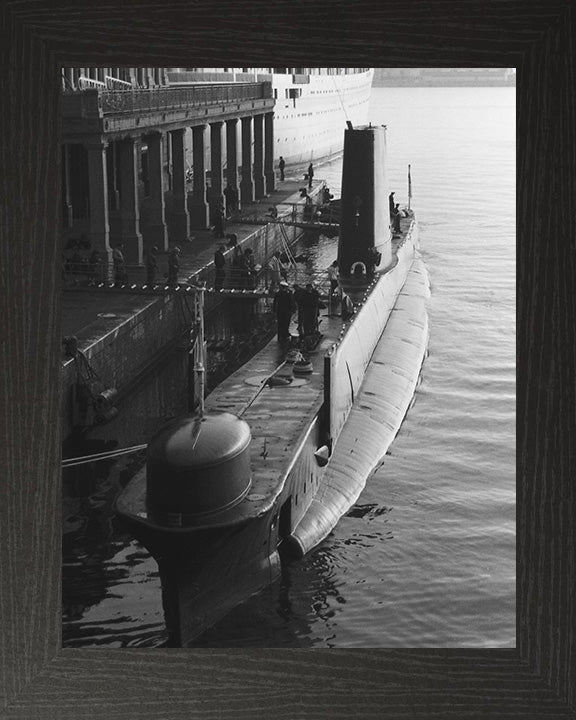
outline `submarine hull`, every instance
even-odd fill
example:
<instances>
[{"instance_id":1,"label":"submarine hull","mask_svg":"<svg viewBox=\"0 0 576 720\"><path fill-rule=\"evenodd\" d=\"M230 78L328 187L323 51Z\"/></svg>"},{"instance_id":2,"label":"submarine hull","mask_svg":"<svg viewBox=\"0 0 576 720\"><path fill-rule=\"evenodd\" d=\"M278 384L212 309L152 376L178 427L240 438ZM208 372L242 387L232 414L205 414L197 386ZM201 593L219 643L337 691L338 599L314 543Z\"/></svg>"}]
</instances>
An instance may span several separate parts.
<instances>
[{"instance_id":1,"label":"submarine hull","mask_svg":"<svg viewBox=\"0 0 576 720\"><path fill-rule=\"evenodd\" d=\"M157 559L162 580L164 609L172 643L192 646L195 637L247 597L274 581L280 572L279 547L300 557L323 540L358 498L368 478L385 456L412 402L428 340L427 299L429 295L428 277L418 252L418 228L412 212L401 218L401 231L393 236L389 226L388 190L384 163L385 127L369 127L345 131L341 230L338 251L342 286L355 307L348 321L328 313L322 318L321 335L316 347L307 353L312 369L303 382L269 382L288 361L275 340L215 389L206 399L207 412L225 412L242 417L252 431L249 448L252 482L238 504L193 526L173 528L154 523L146 511L146 481L143 475L129 483L118 503L118 512L133 533Z\"/></svg>"}]
</instances>

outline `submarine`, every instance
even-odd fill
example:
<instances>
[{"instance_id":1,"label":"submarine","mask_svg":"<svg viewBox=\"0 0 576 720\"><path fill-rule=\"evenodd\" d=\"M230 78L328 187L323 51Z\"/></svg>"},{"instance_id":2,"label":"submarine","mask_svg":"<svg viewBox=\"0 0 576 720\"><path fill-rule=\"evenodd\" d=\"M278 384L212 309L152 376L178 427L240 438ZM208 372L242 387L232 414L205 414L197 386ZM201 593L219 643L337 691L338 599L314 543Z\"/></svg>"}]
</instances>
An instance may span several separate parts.
<instances>
[{"instance_id":1,"label":"submarine","mask_svg":"<svg viewBox=\"0 0 576 720\"><path fill-rule=\"evenodd\" d=\"M344 133L340 228L337 256L344 299L341 313L331 313L322 318L322 332L315 347L305 354L306 373L299 372L287 348L274 340L203 399L198 412L169 421L148 443L145 467L135 475L116 500L116 513L123 525L151 554L159 565L164 614L171 645L185 647L236 606L280 577L282 553L299 559L326 538L344 514L354 505L372 472L380 464L410 408L427 351L429 333L427 303L430 294L428 274L419 253L417 220L412 210L406 211L395 233L391 230L386 159L386 126L353 127L349 124Z\"/></svg>"}]
</instances>

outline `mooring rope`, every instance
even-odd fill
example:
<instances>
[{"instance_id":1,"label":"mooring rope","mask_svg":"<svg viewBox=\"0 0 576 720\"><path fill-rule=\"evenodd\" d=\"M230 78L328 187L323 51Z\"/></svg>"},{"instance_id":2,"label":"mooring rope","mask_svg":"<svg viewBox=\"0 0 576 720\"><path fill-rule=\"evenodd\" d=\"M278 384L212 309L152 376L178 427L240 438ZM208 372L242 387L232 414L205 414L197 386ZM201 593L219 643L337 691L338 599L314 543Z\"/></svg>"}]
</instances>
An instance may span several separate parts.
<instances>
[{"instance_id":1,"label":"mooring rope","mask_svg":"<svg viewBox=\"0 0 576 720\"><path fill-rule=\"evenodd\" d=\"M103 460L114 459L121 456L139 451L146 448L148 444L142 444L136 446L89 455L70 458L62 460L62 468L68 468L73 466L80 465Z\"/></svg>"}]
</instances>

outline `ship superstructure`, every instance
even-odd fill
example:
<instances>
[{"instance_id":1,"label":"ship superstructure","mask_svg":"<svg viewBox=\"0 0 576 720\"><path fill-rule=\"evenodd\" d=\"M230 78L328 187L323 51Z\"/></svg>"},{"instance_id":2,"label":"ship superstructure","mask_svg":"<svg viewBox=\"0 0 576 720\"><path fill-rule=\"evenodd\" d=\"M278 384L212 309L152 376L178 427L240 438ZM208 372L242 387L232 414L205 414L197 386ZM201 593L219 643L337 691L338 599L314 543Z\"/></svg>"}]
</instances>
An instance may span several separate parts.
<instances>
[{"instance_id":1,"label":"ship superstructure","mask_svg":"<svg viewBox=\"0 0 576 720\"><path fill-rule=\"evenodd\" d=\"M354 127L367 123L374 70L369 68L173 68L166 74L170 85L183 86L201 83L224 83L271 82L275 101L274 120L274 156L277 161L282 156L288 165L304 164L342 152L343 144L342 128L350 121Z\"/></svg>"}]
</instances>

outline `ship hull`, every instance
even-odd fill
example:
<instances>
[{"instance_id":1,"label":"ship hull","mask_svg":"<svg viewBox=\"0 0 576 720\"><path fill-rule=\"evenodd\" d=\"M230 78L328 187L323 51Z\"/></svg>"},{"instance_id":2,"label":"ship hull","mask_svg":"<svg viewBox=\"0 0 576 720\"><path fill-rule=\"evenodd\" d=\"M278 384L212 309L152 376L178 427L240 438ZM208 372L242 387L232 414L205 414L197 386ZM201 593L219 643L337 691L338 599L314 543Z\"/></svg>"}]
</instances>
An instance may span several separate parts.
<instances>
[{"instance_id":1,"label":"ship hull","mask_svg":"<svg viewBox=\"0 0 576 720\"><path fill-rule=\"evenodd\" d=\"M407 283L403 284L386 319L386 329L383 333L376 321L380 310L378 304L395 294L394 282L387 285L383 278L372 294L374 305L366 309L366 319L373 321L373 332L377 339L359 388L354 392L351 367L353 360L351 356L344 362L344 367L333 384L345 404L347 394L350 399L350 408L342 425L320 483L304 515L292 532L292 545L302 557L331 532L339 520L356 502L370 476L382 460L396 436L413 400L428 342L428 324L426 301L429 294L428 276L421 260L415 260L410 267ZM356 363L362 365L363 345L355 349ZM364 332L363 340L369 339Z\"/></svg>"},{"instance_id":2,"label":"ship hull","mask_svg":"<svg viewBox=\"0 0 576 720\"><path fill-rule=\"evenodd\" d=\"M149 550L158 564L162 588L162 604L170 646L187 647L205 630L213 625L244 600L268 586L280 575L280 560L278 552L278 529L270 512L247 523L201 528L173 529L162 527L148 520L143 521L134 515L130 487L118 508L126 527L137 540ZM145 480L141 477L139 482L132 482L132 489L144 486Z\"/></svg>"},{"instance_id":3,"label":"ship hull","mask_svg":"<svg viewBox=\"0 0 576 720\"><path fill-rule=\"evenodd\" d=\"M354 317L338 347L325 358L324 377L325 399L322 408L312 423L287 479L281 502L297 497L297 505L292 503L293 528L288 541L296 555L301 557L323 540L358 498L367 480L384 456L397 433L412 401L428 343L428 321L426 305L429 294L428 275L417 253L418 235L414 222L407 237L397 251L395 266L379 277L368 291L360 310ZM315 455L321 434L320 426L331 452L326 466L319 467Z\"/></svg>"},{"instance_id":4,"label":"ship hull","mask_svg":"<svg viewBox=\"0 0 576 720\"><path fill-rule=\"evenodd\" d=\"M373 68L364 72L340 75L309 75L307 84L295 84L292 75L272 75L272 81L276 99L274 115L274 158L283 157L287 165L302 165L336 155L343 151L343 131L348 120L355 126L366 124L368 116L373 74ZM300 90L302 94L293 100L286 96L290 91Z\"/></svg>"},{"instance_id":5,"label":"ship hull","mask_svg":"<svg viewBox=\"0 0 576 720\"><path fill-rule=\"evenodd\" d=\"M250 596L272 583L280 574L279 545L294 557L301 557L324 539L358 498L368 478L384 456L399 429L412 400L427 347L428 332L426 301L428 294L427 274L417 255L417 228L415 221L397 253L395 266L375 281L337 350L325 363L330 363L329 377L324 377L332 397L331 417L327 418L326 399L317 405L304 423L290 458L279 476L274 494L256 517L246 520L217 521L198 528L163 528L137 510L145 507L145 478L143 474L128 486L118 504L118 510L133 535L148 548L158 562L162 583L163 606L171 645L191 646L197 636ZM322 466L315 457L318 447L325 440L332 444L328 462Z\"/></svg>"},{"instance_id":6,"label":"ship hull","mask_svg":"<svg viewBox=\"0 0 576 720\"><path fill-rule=\"evenodd\" d=\"M237 72L215 68L202 71L169 73L170 85L175 87L198 84L208 84L236 82L271 82L275 100L274 115L274 161L283 156L287 166L306 165L341 153L343 149L343 131L349 121L355 126L367 123L374 69L370 68L342 73L332 73L333 68L325 68L326 72L304 73Z\"/></svg>"}]
</instances>

